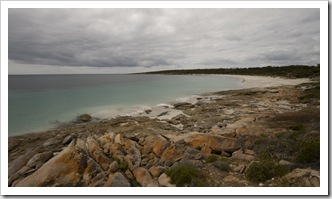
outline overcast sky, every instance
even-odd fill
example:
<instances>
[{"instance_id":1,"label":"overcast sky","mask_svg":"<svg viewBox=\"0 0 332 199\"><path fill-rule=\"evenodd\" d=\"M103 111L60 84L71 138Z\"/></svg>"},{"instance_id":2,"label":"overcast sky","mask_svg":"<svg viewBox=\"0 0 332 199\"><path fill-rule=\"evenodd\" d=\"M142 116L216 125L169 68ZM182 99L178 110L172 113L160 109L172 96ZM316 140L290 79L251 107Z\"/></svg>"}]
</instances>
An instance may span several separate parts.
<instances>
[{"instance_id":1,"label":"overcast sky","mask_svg":"<svg viewBox=\"0 0 332 199\"><path fill-rule=\"evenodd\" d=\"M16 9L10 8L9 13L9 27L8 31L9 43L9 74L74 73L120 73L189 68L216 68L253 67L271 65L277 66L295 64L315 65L319 63L320 49L320 25L319 9L155 9Z\"/></svg>"}]
</instances>

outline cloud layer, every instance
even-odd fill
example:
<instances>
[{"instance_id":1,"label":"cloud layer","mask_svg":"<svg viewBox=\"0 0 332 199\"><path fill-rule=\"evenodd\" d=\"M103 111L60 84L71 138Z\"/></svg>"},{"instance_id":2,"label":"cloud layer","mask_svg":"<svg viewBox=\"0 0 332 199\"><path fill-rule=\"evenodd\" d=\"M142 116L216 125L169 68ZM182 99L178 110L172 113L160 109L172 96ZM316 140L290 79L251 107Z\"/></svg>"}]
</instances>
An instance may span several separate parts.
<instances>
[{"instance_id":1,"label":"cloud layer","mask_svg":"<svg viewBox=\"0 0 332 199\"><path fill-rule=\"evenodd\" d=\"M65 66L74 67L93 67L140 68L148 70L178 68L246 67L266 65L309 64L315 64L319 63L320 48L319 43L319 9L16 9L10 8L9 13L9 62L28 66L31 65Z\"/></svg>"}]
</instances>

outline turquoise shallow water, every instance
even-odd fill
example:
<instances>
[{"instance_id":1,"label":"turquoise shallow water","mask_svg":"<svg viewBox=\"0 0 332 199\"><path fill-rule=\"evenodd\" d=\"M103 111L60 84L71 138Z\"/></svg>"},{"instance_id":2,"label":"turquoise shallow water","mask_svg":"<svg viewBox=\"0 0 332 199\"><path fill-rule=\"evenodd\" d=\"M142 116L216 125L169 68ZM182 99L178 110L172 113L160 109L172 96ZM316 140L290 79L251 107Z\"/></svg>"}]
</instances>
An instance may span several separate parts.
<instances>
[{"instance_id":1,"label":"turquoise shallow water","mask_svg":"<svg viewBox=\"0 0 332 199\"><path fill-rule=\"evenodd\" d=\"M9 136L17 135L32 132L36 132L56 127L59 123L72 121L79 114L88 113L95 117L106 118L120 114L132 112L144 106L153 106L162 103L172 102L176 99L198 94L209 92L241 88L240 80L234 77L220 76L178 76L156 75L27 75L21 76L9 76Z\"/></svg>"}]
</instances>

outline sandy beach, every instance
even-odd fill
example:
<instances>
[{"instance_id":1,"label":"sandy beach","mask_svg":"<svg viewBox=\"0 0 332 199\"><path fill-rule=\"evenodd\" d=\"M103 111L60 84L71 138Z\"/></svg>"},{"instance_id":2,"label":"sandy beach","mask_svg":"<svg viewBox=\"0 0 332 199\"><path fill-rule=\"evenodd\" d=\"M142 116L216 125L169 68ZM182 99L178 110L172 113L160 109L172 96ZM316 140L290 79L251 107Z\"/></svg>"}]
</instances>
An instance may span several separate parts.
<instances>
[{"instance_id":1,"label":"sandy beach","mask_svg":"<svg viewBox=\"0 0 332 199\"><path fill-rule=\"evenodd\" d=\"M297 85L303 83L309 82L312 81L308 78L302 78L292 79L277 77L258 76L238 75L219 75L222 76L226 76L239 78L244 88L259 88L275 86L292 85Z\"/></svg>"}]
</instances>

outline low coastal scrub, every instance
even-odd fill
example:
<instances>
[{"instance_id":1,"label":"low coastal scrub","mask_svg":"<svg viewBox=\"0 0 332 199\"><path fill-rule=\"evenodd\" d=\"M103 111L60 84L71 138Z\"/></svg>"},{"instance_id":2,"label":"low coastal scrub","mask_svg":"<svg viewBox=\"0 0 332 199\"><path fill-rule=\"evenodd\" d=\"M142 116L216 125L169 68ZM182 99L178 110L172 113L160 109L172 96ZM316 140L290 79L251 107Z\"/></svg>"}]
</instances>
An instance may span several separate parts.
<instances>
[{"instance_id":1,"label":"low coastal scrub","mask_svg":"<svg viewBox=\"0 0 332 199\"><path fill-rule=\"evenodd\" d=\"M202 147L200 146L199 146L194 149L201 151Z\"/></svg>"},{"instance_id":2,"label":"low coastal scrub","mask_svg":"<svg viewBox=\"0 0 332 199\"><path fill-rule=\"evenodd\" d=\"M271 138L261 139L256 140L255 144L254 149L260 158L278 160L283 159L287 159L299 163L312 163L319 162L320 154L320 144L319 135L314 135L310 137L308 136L304 136L304 130L300 129L301 130L282 133L277 134L277 136Z\"/></svg>"},{"instance_id":3,"label":"low coastal scrub","mask_svg":"<svg viewBox=\"0 0 332 199\"><path fill-rule=\"evenodd\" d=\"M127 170L128 166L128 163L125 161L121 162L119 165L119 169L123 171Z\"/></svg>"},{"instance_id":4,"label":"low coastal scrub","mask_svg":"<svg viewBox=\"0 0 332 199\"><path fill-rule=\"evenodd\" d=\"M206 156L205 162L207 163L211 163L215 162L219 160L227 162L227 158L217 155L213 154L211 156L210 154L207 158Z\"/></svg>"},{"instance_id":5,"label":"low coastal scrub","mask_svg":"<svg viewBox=\"0 0 332 199\"><path fill-rule=\"evenodd\" d=\"M254 150L258 156L258 157L278 161L282 159L290 161L299 165L309 163L313 165L319 166L320 150L320 140L319 125L320 117L319 119L320 111L316 108L303 108L302 110L295 112L277 114L269 120L269 128L275 129L275 133L271 133L269 137L257 137L254 143ZM278 132L282 128L283 132Z\"/></svg>"},{"instance_id":6,"label":"low coastal scrub","mask_svg":"<svg viewBox=\"0 0 332 199\"><path fill-rule=\"evenodd\" d=\"M165 172L171 179L171 183L176 185L178 187L190 186L191 187L204 186L204 179L202 175L197 168L193 167L192 165L186 164L184 165L180 165L171 169L170 169Z\"/></svg>"},{"instance_id":7,"label":"low coastal scrub","mask_svg":"<svg viewBox=\"0 0 332 199\"><path fill-rule=\"evenodd\" d=\"M225 74L244 75L267 76L275 76L291 78L311 78L320 76L320 66L319 64L315 66L300 65L280 66L253 67L249 68L228 68L206 69L198 69L176 70L169 70L161 71L149 72L146 74L169 74L176 75L199 74Z\"/></svg>"},{"instance_id":8,"label":"low coastal scrub","mask_svg":"<svg viewBox=\"0 0 332 199\"><path fill-rule=\"evenodd\" d=\"M218 160L219 158L219 156L217 155L211 154L213 155L208 156L205 160L206 163L212 163Z\"/></svg>"},{"instance_id":9,"label":"low coastal scrub","mask_svg":"<svg viewBox=\"0 0 332 199\"><path fill-rule=\"evenodd\" d=\"M288 172L288 169L284 166L280 165L276 165L272 160L265 159L257 162L252 163L245 174L247 179L253 182L263 182L270 179L274 177L280 177L284 175Z\"/></svg>"},{"instance_id":10,"label":"low coastal scrub","mask_svg":"<svg viewBox=\"0 0 332 199\"><path fill-rule=\"evenodd\" d=\"M319 139L315 138L317 139L304 140L300 143L301 145L297 156L296 157L296 161L300 163L308 163L312 162L319 161L320 157L320 143Z\"/></svg>"},{"instance_id":11,"label":"low coastal scrub","mask_svg":"<svg viewBox=\"0 0 332 199\"><path fill-rule=\"evenodd\" d=\"M310 103L319 104L320 96L320 84L318 83L311 83L309 84L303 84L303 86L307 86L308 88L304 90L303 94L300 96L298 98L301 103Z\"/></svg>"},{"instance_id":12,"label":"low coastal scrub","mask_svg":"<svg viewBox=\"0 0 332 199\"><path fill-rule=\"evenodd\" d=\"M213 165L217 168L222 171L228 171L230 170L230 166L228 162L226 161L220 160L218 160L214 162Z\"/></svg>"}]
</instances>

